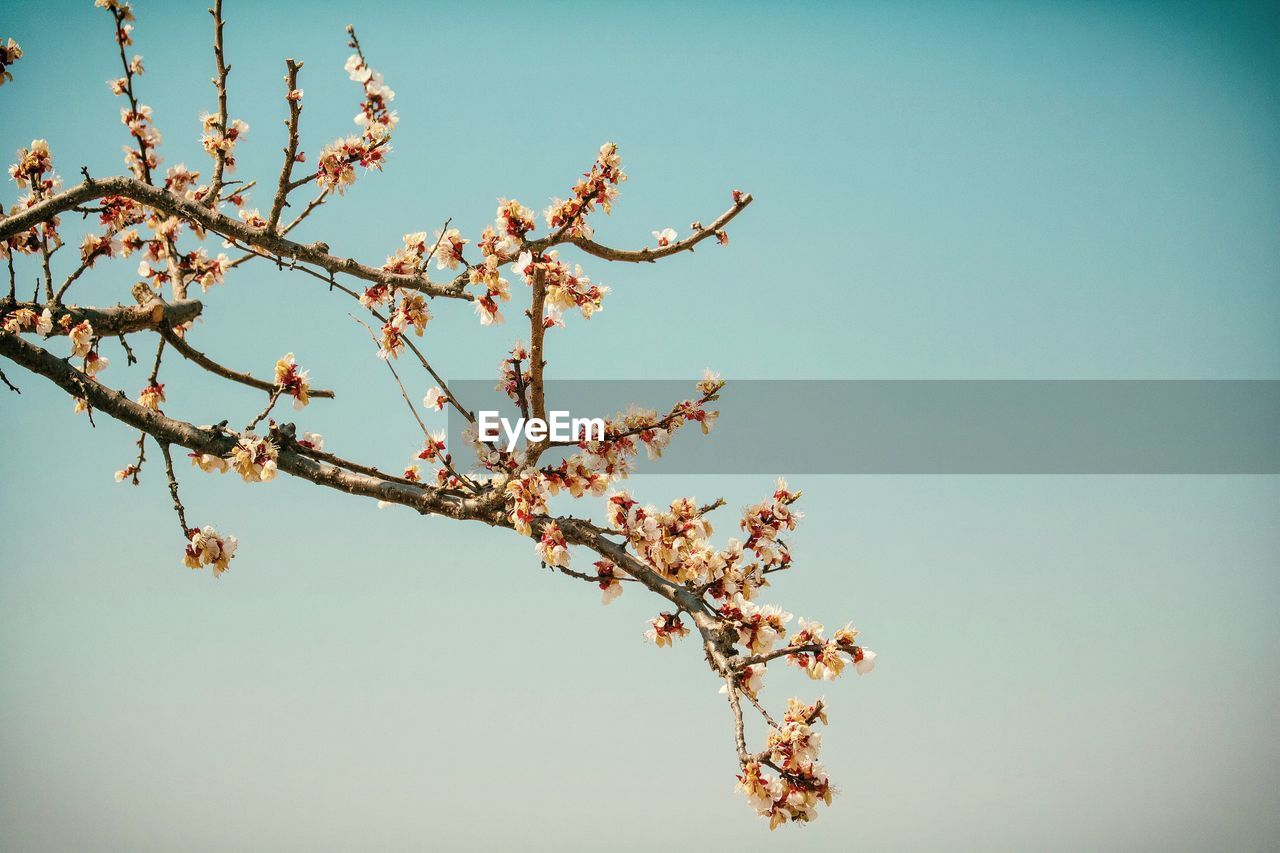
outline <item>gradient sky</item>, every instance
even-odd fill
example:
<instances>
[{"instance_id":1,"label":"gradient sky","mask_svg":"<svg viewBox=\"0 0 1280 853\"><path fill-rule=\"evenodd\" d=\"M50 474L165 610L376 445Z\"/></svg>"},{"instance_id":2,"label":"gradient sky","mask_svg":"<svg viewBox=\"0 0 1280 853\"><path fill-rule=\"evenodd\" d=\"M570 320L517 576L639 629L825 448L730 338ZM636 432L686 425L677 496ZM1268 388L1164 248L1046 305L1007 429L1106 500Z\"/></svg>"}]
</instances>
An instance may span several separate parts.
<instances>
[{"instance_id":1,"label":"gradient sky","mask_svg":"<svg viewBox=\"0 0 1280 853\"><path fill-rule=\"evenodd\" d=\"M734 756L728 711L694 644L657 651L640 640L656 604L633 590L605 609L592 588L539 569L528 541L503 532L425 518L286 479L257 487L192 472L182 486L192 520L237 534L241 551L223 580L188 571L158 466L133 490L110 476L133 459L132 434L102 418L94 431L59 391L11 367L22 396L0 395L0 847L7 851L618 849L1273 850L1280 835L1280 644L1275 629L1280 482L1274 477L806 477L798 566L767 598L832 626L852 618L881 657L874 677L817 685L775 666L765 696L827 696L832 718L823 757L842 794L814 825L769 832L733 791ZM358 93L342 71L348 21L396 93L401 122L388 168L316 215L302 236L376 263L409 231L434 229L448 216L474 240L503 195L539 208L568 189L605 139L618 141L630 179L613 216L595 223L604 242L638 247L654 229L713 218L739 186L758 200L730 229L732 243L639 269L586 259L588 274L616 288L600 315L553 337L549 370L558 378L692 378L708 365L733 378L1280 378L1280 65L1274 5L1136 3L820 4L440 5L227 2L232 114L251 123L238 174L273 182L283 138L283 57L305 59L303 145L309 154L350 129ZM415 427L343 300L308 278L248 267L210 295L193 342L228 363L263 374L285 349L340 395L291 417L338 452L395 467L416 447ZM0 31L27 50L1 94L0 152L46 137L63 178L118 173L125 134L103 81L118 74L108 15L85 2L4 3ZM165 136L164 158L207 171L196 116L214 106L208 4L141 2L135 38L149 70L138 85ZM488 376L520 329L478 327L467 305L438 304L426 349L448 377ZM249 420L260 397L211 382L176 361L165 366L170 413L199 423ZM724 496L734 508L768 494L770 478L650 476L632 482L642 500ZM132 262L86 276L75 297L83 303L128 301ZM146 378L108 341L109 381L135 394ZM771 412L760 412L761 441L802 441Z\"/></svg>"}]
</instances>

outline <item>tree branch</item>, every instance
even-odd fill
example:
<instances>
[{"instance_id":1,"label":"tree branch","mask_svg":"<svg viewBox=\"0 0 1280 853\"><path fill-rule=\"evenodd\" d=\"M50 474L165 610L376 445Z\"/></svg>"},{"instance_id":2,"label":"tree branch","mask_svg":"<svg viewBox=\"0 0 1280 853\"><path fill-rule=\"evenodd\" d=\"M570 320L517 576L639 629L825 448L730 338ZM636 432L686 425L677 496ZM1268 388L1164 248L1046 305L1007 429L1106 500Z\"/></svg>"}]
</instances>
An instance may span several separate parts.
<instances>
[{"instance_id":1,"label":"tree branch","mask_svg":"<svg viewBox=\"0 0 1280 853\"><path fill-rule=\"evenodd\" d=\"M696 230L688 237L664 247L650 248L646 247L639 250L625 250L608 247L587 238L576 237L560 238L551 237L529 243L526 247L535 254L560 243L569 243L589 254L606 260L638 263L655 261L683 251L692 251L696 245L706 239L723 231L725 226L753 201L753 197L748 193L741 195L738 200L709 226Z\"/></svg>"},{"instance_id":2,"label":"tree branch","mask_svg":"<svg viewBox=\"0 0 1280 853\"><path fill-rule=\"evenodd\" d=\"M75 397L83 399L94 408L127 425L143 431L158 441L178 445L200 453L223 457L228 455L236 444L236 438L219 429L197 427L135 403L121 392L108 388L51 353L11 333L0 332L0 354L34 373L45 377ZM460 499L447 491L423 484L406 485L320 463L300 452L281 447L277 461L279 471L344 492L411 507L421 513L500 524L501 520L491 510L484 516L477 502Z\"/></svg>"},{"instance_id":3,"label":"tree branch","mask_svg":"<svg viewBox=\"0 0 1280 853\"><path fill-rule=\"evenodd\" d=\"M346 274L359 279L435 296L473 301L475 297L454 283L443 285L433 282L424 274L394 274L361 264L351 258L343 259L330 254L326 244L302 244L230 218L214 210L133 178L117 176L83 183L0 220L0 241L13 236L78 205L110 195L119 195L198 224L209 231L239 240L251 246L260 246L276 254L304 263L309 263L336 274Z\"/></svg>"},{"instance_id":4,"label":"tree branch","mask_svg":"<svg viewBox=\"0 0 1280 853\"><path fill-rule=\"evenodd\" d=\"M543 370L545 363L543 356L545 325L544 319L546 294L545 271L542 267L538 267L534 274L530 312L530 407L534 417L545 420L546 416L544 391Z\"/></svg>"},{"instance_id":5,"label":"tree branch","mask_svg":"<svg viewBox=\"0 0 1280 853\"><path fill-rule=\"evenodd\" d=\"M169 344L183 356L209 372L227 379L271 394L275 389L274 383L258 379L247 373L235 371L220 364L190 345L183 336L177 334L171 328L161 327L160 332ZM309 396L313 398L324 398L331 399L336 396L333 390L309 389Z\"/></svg>"}]
</instances>

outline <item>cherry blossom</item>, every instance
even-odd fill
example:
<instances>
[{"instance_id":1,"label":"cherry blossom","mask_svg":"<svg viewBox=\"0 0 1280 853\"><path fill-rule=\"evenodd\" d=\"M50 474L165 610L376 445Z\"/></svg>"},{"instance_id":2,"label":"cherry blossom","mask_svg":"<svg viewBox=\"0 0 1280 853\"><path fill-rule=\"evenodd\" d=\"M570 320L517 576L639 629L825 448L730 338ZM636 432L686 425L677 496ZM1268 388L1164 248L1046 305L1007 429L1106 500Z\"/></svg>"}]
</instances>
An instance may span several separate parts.
<instances>
[{"instance_id":1,"label":"cherry blossom","mask_svg":"<svg viewBox=\"0 0 1280 853\"><path fill-rule=\"evenodd\" d=\"M688 636L690 631L683 623L677 613L663 613L650 621L644 637L659 647L671 647L673 639L678 639Z\"/></svg>"},{"instance_id":2,"label":"cherry blossom","mask_svg":"<svg viewBox=\"0 0 1280 853\"><path fill-rule=\"evenodd\" d=\"M455 270L459 264L465 264L463 253L464 247L469 241L462 238L458 229L452 228L437 233L437 241L434 247L434 257L438 270Z\"/></svg>"},{"instance_id":3,"label":"cherry blossom","mask_svg":"<svg viewBox=\"0 0 1280 853\"><path fill-rule=\"evenodd\" d=\"M88 355L94 336L94 330L89 320L82 320L71 328L68 335L72 345L71 357L82 357Z\"/></svg>"},{"instance_id":4,"label":"cherry blossom","mask_svg":"<svg viewBox=\"0 0 1280 853\"><path fill-rule=\"evenodd\" d=\"M282 392L294 398L294 409L300 409L306 406L310 401L310 394L309 371L299 370L294 354L290 352L281 357L275 364L275 385Z\"/></svg>"},{"instance_id":5,"label":"cherry blossom","mask_svg":"<svg viewBox=\"0 0 1280 853\"><path fill-rule=\"evenodd\" d=\"M362 55L358 53L349 57L345 66L351 79L362 84L366 96L354 121L361 129L361 136L349 136L331 143L323 148L318 160L316 178L320 186L342 193L356 180L355 164L368 169L380 170L390 147L388 143L391 133L398 121L396 113L388 109L387 104L394 99L394 92L386 86L381 74L373 70L366 64Z\"/></svg>"},{"instance_id":6,"label":"cherry blossom","mask_svg":"<svg viewBox=\"0 0 1280 853\"><path fill-rule=\"evenodd\" d=\"M277 475L278 446L268 439L259 437L250 432L240 437L232 452L231 465L242 477L248 483L271 481Z\"/></svg>"},{"instance_id":7,"label":"cherry blossom","mask_svg":"<svg viewBox=\"0 0 1280 853\"><path fill-rule=\"evenodd\" d=\"M109 366L110 360L95 351L91 351L85 356L84 369L85 373L92 377L95 377Z\"/></svg>"},{"instance_id":8,"label":"cherry blossom","mask_svg":"<svg viewBox=\"0 0 1280 853\"><path fill-rule=\"evenodd\" d=\"M854 652L855 669L859 675L865 675L870 673L874 670L875 666L876 653L868 649L857 648Z\"/></svg>"},{"instance_id":9,"label":"cherry blossom","mask_svg":"<svg viewBox=\"0 0 1280 853\"><path fill-rule=\"evenodd\" d=\"M8 333L17 334L36 325L37 317L35 311L29 308L19 308L8 314L0 325Z\"/></svg>"},{"instance_id":10,"label":"cherry blossom","mask_svg":"<svg viewBox=\"0 0 1280 853\"><path fill-rule=\"evenodd\" d=\"M423 402L424 407L431 410L439 411L444 409L448 401L447 395L437 386L430 389L424 397Z\"/></svg>"},{"instance_id":11,"label":"cherry blossom","mask_svg":"<svg viewBox=\"0 0 1280 853\"><path fill-rule=\"evenodd\" d=\"M162 403L166 401L164 389L164 385L160 383L154 383L145 387L140 393L138 399L138 403L145 408L155 411L159 411Z\"/></svg>"},{"instance_id":12,"label":"cherry blossom","mask_svg":"<svg viewBox=\"0 0 1280 853\"><path fill-rule=\"evenodd\" d=\"M603 604L607 605L621 595L623 591L622 579L627 577L626 573L612 561L607 559L603 559L593 563L598 573L598 584L602 592L601 600Z\"/></svg>"},{"instance_id":13,"label":"cherry blossom","mask_svg":"<svg viewBox=\"0 0 1280 853\"><path fill-rule=\"evenodd\" d=\"M14 78L9 69L22 57L23 52L19 44L12 37L5 40L0 38L0 86Z\"/></svg>"},{"instance_id":14,"label":"cherry blossom","mask_svg":"<svg viewBox=\"0 0 1280 853\"><path fill-rule=\"evenodd\" d=\"M185 549L184 564L189 568L200 569L206 566L212 567L213 577L220 577L228 568L230 561L234 558L238 543L234 536L218 534L212 527L207 526L201 529L193 529L190 534L189 543Z\"/></svg>"},{"instance_id":15,"label":"cherry blossom","mask_svg":"<svg viewBox=\"0 0 1280 853\"><path fill-rule=\"evenodd\" d=\"M227 460L219 456L197 452L193 452L188 455L192 460L192 465L207 473L226 473L230 466Z\"/></svg>"},{"instance_id":16,"label":"cherry blossom","mask_svg":"<svg viewBox=\"0 0 1280 853\"><path fill-rule=\"evenodd\" d=\"M597 204L607 214L611 213L613 204L618 194L618 185L626 180L627 176L622 170L617 145L607 141L601 146L595 162L588 173L574 186L572 197L567 200L555 198L543 214L549 228L559 229L561 233L573 238L591 238L595 232L585 219Z\"/></svg>"},{"instance_id":17,"label":"cherry blossom","mask_svg":"<svg viewBox=\"0 0 1280 853\"><path fill-rule=\"evenodd\" d=\"M237 144L243 140L249 130L249 125L244 121L237 119L229 121L225 129L221 128L221 119L217 114L204 113L199 117L204 132L201 138L201 143L205 151L215 160L221 157L227 171L234 171L236 163L235 152Z\"/></svg>"},{"instance_id":18,"label":"cherry blossom","mask_svg":"<svg viewBox=\"0 0 1280 853\"><path fill-rule=\"evenodd\" d=\"M555 521L548 521L543 528L541 537L537 543L536 550L543 562L550 566L569 567L570 555L563 534Z\"/></svg>"}]
</instances>

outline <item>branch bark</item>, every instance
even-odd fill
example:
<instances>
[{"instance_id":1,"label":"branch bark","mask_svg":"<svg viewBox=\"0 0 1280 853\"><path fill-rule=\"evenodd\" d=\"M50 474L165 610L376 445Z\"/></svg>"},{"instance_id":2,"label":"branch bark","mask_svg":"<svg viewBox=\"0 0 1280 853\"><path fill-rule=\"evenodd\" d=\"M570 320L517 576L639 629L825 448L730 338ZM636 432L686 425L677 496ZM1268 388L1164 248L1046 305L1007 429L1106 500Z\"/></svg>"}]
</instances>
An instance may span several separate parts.
<instances>
[{"instance_id":1,"label":"branch bark","mask_svg":"<svg viewBox=\"0 0 1280 853\"><path fill-rule=\"evenodd\" d=\"M170 303L154 301L144 305L122 306L103 308L69 305L44 304L36 302L15 302L5 299L0 301L0 311L27 308L39 314L47 307L51 310L54 321L51 336L65 335L67 332L60 321L63 316L70 317L72 325L88 319L98 337L131 333L147 330L159 330L188 323L200 316L204 305L198 300L188 300Z\"/></svg>"}]
</instances>

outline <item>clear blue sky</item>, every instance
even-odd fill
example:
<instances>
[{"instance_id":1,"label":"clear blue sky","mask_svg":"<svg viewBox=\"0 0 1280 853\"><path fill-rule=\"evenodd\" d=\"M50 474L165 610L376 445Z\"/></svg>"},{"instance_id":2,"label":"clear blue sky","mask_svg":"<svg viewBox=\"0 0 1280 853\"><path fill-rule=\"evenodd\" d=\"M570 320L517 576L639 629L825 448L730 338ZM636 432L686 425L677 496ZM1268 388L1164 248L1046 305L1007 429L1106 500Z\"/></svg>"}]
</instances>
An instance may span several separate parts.
<instances>
[{"instance_id":1,"label":"clear blue sky","mask_svg":"<svg viewBox=\"0 0 1280 853\"><path fill-rule=\"evenodd\" d=\"M23 395L0 398L0 846L6 850L697 849L1273 849L1280 831L1276 610L1280 484L1272 477L808 477L796 572L770 598L831 625L853 618L881 659L875 676L825 686L833 717L824 759L843 793L815 825L769 834L732 791L734 762L727 710L695 646L656 651L639 638L655 606L632 590L606 609L591 588L538 570L529 543L507 533L425 519L286 480L260 486L193 474L183 484L192 517L239 535L241 553L221 582L187 570L158 467L137 490L111 481L134 453L128 430L71 416L69 400L12 368ZM735 378L1280 378L1280 66L1276 7L1262 4L1042 3L795 5L563 5L250 4L228 0L232 114L252 124L238 175L273 180L283 139L283 57L305 59L303 147L311 154L350 128L359 95L342 71L348 21L396 93L402 122L386 174L363 178L345 200L318 213L303 235L369 261L449 217L474 240L503 195L538 208L567 189L604 139L618 140L630 179L600 238L624 246L722 211L734 186L758 198L730 230L732 242L641 269L583 261L590 275L616 288L603 313L552 340L550 371L560 378L694 377L707 365ZM287 349L339 396L297 416L336 450L394 467L416 446L415 428L343 301L307 278L247 267L207 299L206 322L192 339L233 365L262 373ZM27 50L1 94L0 152L46 137L64 179L118 173L125 133L103 81L118 74L107 15L86 2L7 4L0 32ZM196 117L214 104L207 4L141 2L135 40L149 67L139 86L165 136L165 160L207 170ZM447 376L487 376L519 330L479 328L467 306L439 304L427 348ZM214 384L176 362L166 367L171 413L200 423L251 418L260 398ZM769 479L647 477L633 485L646 501L690 493L742 505L769 491ZM131 262L85 279L80 302L129 301ZM108 343L108 380L136 393L145 378ZM818 695L812 683L776 668L767 696Z\"/></svg>"}]
</instances>

